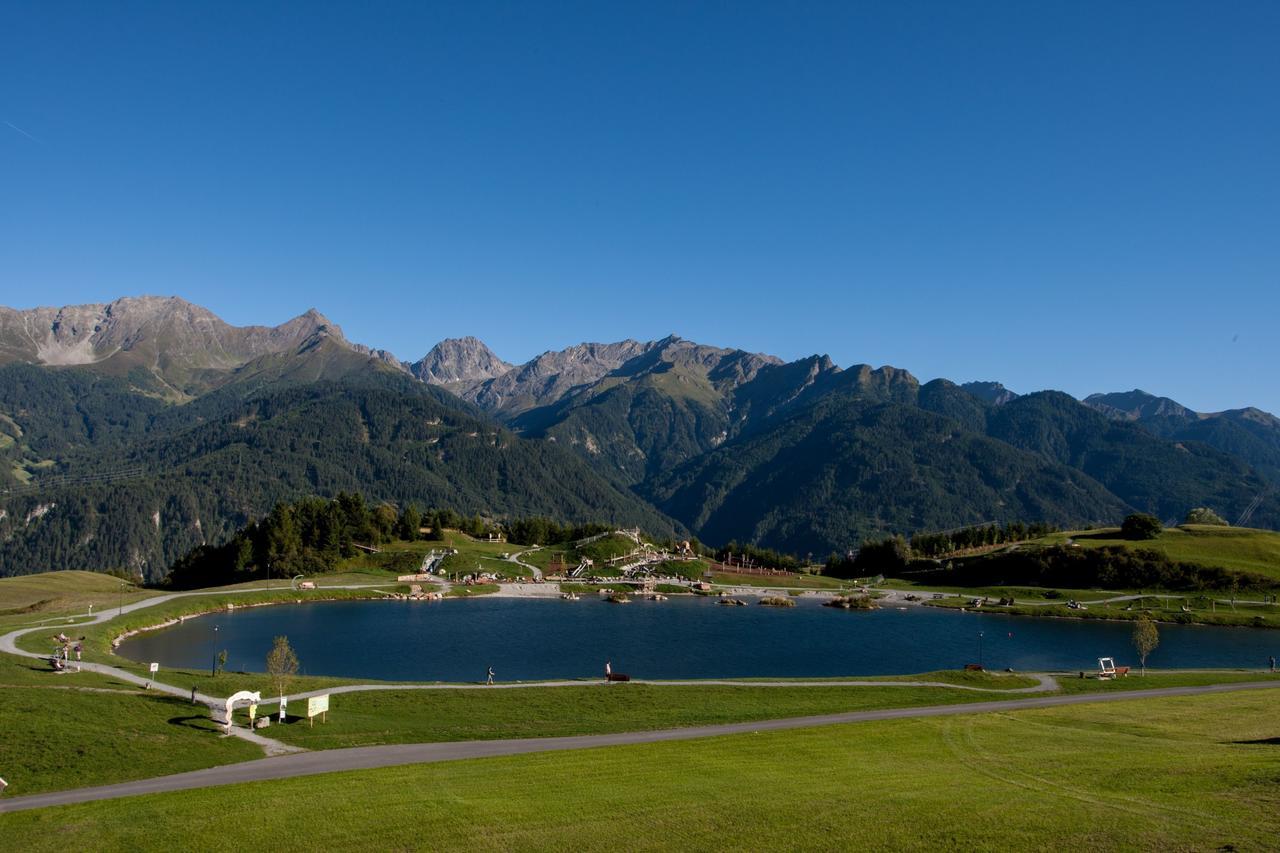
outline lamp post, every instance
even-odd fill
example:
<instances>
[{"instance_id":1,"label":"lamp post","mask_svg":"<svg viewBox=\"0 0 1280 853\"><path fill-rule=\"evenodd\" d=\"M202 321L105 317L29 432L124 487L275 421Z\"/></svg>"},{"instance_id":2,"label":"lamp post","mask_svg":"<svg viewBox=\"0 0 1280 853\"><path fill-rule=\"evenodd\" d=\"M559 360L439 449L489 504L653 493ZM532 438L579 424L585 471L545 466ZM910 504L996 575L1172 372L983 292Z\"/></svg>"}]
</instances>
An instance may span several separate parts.
<instances>
[{"instance_id":1,"label":"lamp post","mask_svg":"<svg viewBox=\"0 0 1280 853\"><path fill-rule=\"evenodd\" d=\"M120 581L119 588L119 597L118 616L122 615L123 609L123 597L126 584L124 581Z\"/></svg>"},{"instance_id":2,"label":"lamp post","mask_svg":"<svg viewBox=\"0 0 1280 853\"><path fill-rule=\"evenodd\" d=\"M218 626L214 624L211 640L211 677L216 677L217 657L216 642Z\"/></svg>"},{"instance_id":3,"label":"lamp post","mask_svg":"<svg viewBox=\"0 0 1280 853\"><path fill-rule=\"evenodd\" d=\"M977 635L978 645L978 651L979 667L983 668L983 643L984 631L979 631Z\"/></svg>"}]
</instances>

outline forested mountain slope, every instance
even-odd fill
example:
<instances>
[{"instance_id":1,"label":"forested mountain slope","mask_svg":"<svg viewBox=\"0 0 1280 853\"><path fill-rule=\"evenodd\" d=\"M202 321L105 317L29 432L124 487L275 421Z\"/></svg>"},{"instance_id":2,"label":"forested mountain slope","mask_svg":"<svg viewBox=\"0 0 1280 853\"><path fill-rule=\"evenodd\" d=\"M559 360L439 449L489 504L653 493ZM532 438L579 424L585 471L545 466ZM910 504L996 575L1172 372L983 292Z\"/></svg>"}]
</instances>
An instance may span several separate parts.
<instances>
[{"instance_id":1,"label":"forested mountain slope","mask_svg":"<svg viewBox=\"0 0 1280 853\"><path fill-rule=\"evenodd\" d=\"M340 354L323 344L289 359L261 361L242 380L186 405L153 410L110 428L94 430L58 447L46 472L83 477L123 467L137 469L139 475L113 483L82 482L19 490L0 499L0 575L69 568L141 570L154 579L179 555L204 542L217 542L277 501L304 495L359 491L373 499L451 507L466 513L543 515L575 521L602 520L672 534L676 526L637 497L602 478L571 452L548 443L519 438L456 398L370 360L362 372L343 365L332 380L325 375ZM75 412L74 390L104 380L59 377L45 393Z\"/></svg>"}]
</instances>

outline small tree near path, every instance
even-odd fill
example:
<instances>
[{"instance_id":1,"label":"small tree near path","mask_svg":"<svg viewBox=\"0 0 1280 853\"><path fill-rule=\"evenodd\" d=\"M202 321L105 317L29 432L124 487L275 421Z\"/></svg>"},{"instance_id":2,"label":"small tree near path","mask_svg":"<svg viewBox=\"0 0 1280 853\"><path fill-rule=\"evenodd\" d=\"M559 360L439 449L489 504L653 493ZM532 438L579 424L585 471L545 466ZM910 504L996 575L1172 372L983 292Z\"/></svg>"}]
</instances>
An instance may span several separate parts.
<instances>
[{"instance_id":1,"label":"small tree near path","mask_svg":"<svg viewBox=\"0 0 1280 853\"><path fill-rule=\"evenodd\" d=\"M1159 645L1159 637L1155 623L1148 616L1143 616L1136 621L1132 638L1133 645L1139 656L1144 676L1147 656Z\"/></svg>"},{"instance_id":2,"label":"small tree near path","mask_svg":"<svg viewBox=\"0 0 1280 853\"><path fill-rule=\"evenodd\" d=\"M299 666L298 658L288 642L287 636L276 636L273 646L266 659L266 667L278 695L283 698L290 681L297 673Z\"/></svg>"}]
</instances>

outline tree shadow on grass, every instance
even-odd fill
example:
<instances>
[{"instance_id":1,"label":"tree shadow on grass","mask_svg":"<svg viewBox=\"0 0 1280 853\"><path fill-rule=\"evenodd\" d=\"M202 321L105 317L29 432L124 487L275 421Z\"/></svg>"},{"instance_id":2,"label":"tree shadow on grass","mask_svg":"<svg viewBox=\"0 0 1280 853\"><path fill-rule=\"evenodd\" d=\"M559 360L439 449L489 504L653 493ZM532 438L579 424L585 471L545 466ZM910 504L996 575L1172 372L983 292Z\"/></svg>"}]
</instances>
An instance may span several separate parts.
<instances>
[{"instance_id":1,"label":"tree shadow on grass","mask_svg":"<svg viewBox=\"0 0 1280 853\"><path fill-rule=\"evenodd\" d=\"M1280 736L1276 737L1248 740L1242 740L1232 741L1233 744L1246 745L1269 745L1280 746Z\"/></svg>"},{"instance_id":2,"label":"tree shadow on grass","mask_svg":"<svg viewBox=\"0 0 1280 853\"><path fill-rule=\"evenodd\" d=\"M209 716L198 714L191 714L191 715L172 717L166 721L171 725L193 729L198 731L216 733L221 731L219 727L213 722Z\"/></svg>"}]
</instances>

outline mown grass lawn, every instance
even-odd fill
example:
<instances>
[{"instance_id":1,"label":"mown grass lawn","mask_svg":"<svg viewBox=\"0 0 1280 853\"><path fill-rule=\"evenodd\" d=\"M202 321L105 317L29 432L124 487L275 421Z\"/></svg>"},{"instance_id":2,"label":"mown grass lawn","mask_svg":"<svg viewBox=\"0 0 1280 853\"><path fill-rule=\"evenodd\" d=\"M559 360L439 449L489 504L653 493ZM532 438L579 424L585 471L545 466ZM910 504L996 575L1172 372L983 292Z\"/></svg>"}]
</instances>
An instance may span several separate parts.
<instances>
[{"instance_id":1,"label":"mown grass lawn","mask_svg":"<svg viewBox=\"0 0 1280 853\"><path fill-rule=\"evenodd\" d=\"M531 688L515 690L421 690L383 691L332 695L328 722L310 727L302 720L271 728L272 737L313 750L377 744L562 736L648 730L890 708L988 701L999 694L934 687L829 687L675 686L587 683L580 687Z\"/></svg>"},{"instance_id":2,"label":"mown grass lawn","mask_svg":"<svg viewBox=\"0 0 1280 853\"><path fill-rule=\"evenodd\" d=\"M874 723L351 772L20 812L4 816L5 840L16 849L213 849L230 837L242 846L339 849L754 850L766 849L1161 850L1275 849L1280 830L1280 721L1269 692Z\"/></svg>"},{"instance_id":3,"label":"mown grass lawn","mask_svg":"<svg viewBox=\"0 0 1280 853\"><path fill-rule=\"evenodd\" d=\"M146 691L117 679L85 672L56 674L40 663L0 655L0 775L9 783L8 796L143 778L261 757L262 749L235 738L223 738L216 734L205 706Z\"/></svg>"}]
</instances>

